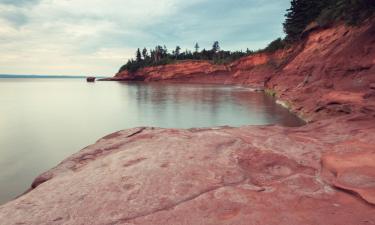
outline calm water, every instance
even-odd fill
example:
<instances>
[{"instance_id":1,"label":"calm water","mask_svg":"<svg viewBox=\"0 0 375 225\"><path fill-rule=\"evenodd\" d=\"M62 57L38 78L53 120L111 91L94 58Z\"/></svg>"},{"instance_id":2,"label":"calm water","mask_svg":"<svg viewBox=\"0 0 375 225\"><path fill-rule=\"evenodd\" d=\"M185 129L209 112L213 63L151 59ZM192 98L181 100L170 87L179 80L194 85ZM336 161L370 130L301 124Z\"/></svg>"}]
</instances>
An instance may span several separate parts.
<instances>
[{"instance_id":1,"label":"calm water","mask_svg":"<svg viewBox=\"0 0 375 225\"><path fill-rule=\"evenodd\" d=\"M247 88L214 85L154 84L104 82L88 83L80 79L0 79L0 204L9 200L26 190L30 185L33 179L42 172L54 166L71 154L94 142L101 137L108 134L122 129L140 126L171 127L176 128L206 127L223 125L238 126L244 125L277 124L288 126L297 126L303 124L300 120L283 108L274 103L273 99L261 93L252 93Z\"/></svg>"}]
</instances>

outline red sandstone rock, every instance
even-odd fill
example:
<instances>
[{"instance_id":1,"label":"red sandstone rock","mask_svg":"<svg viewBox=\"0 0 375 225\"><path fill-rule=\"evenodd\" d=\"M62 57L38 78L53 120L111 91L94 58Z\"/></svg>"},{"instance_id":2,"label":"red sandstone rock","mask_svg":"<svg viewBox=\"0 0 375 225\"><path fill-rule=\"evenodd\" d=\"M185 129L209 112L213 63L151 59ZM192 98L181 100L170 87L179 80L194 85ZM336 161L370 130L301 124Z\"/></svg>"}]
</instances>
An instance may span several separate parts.
<instances>
[{"instance_id":1,"label":"red sandstone rock","mask_svg":"<svg viewBox=\"0 0 375 225\"><path fill-rule=\"evenodd\" d=\"M219 66L203 61L186 61L170 65L142 69L133 75L126 72L117 74L113 80L134 80L203 83L241 84L253 87L271 89L276 93L277 97L292 106L292 110L307 120L316 120L338 115L353 114L360 112L365 112L375 116L375 102L374 98L375 70L375 24L372 20L360 27L348 27L341 25L329 29L312 31L302 43L296 45L289 49L278 51L272 54L262 53L243 58L227 66Z\"/></svg>"},{"instance_id":2,"label":"red sandstone rock","mask_svg":"<svg viewBox=\"0 0 375 225\"><path fill-rule=\"evenodd\" d=\"M169 80L173 80L180 79L185 80L194 78L198 78L208 75L214 76L227 75L228 73L226 66L222 65L215 65L207 61L194 61L188 60L173 64L151 67L143 68L134 73L130 73L126 71L116 74L115 79L120 80L135 80L150 81ZM221 78L219 82L224 82Z\"/></svg>"},{"instance_id":3,"label":"red sandstone rock","mask_svg":"<svg viewBox=\"0 0 375 225\"><path fill-rule=\"evenodd\" d=\"M345 225L375 223L375 207L365 202L373 203L374 169L375 123L369 124L367 120L349 117L343 117L330 121L324 121L298 128L284 128L276 126L247 126L239 128L217 128L182 130L169 129L137 128L118 132L103 138L95 144L84 149L64 161L45 175L41 175L43 181L28 193L0 207L0 221L4 224L151 224L173 225L178 224L245 224L278 224L282 225L301 224L336 224ZM348 137L355 140L355 149L335 149L348 145ZM359 194L363 199L341 189L351 190ZM331 178L325 174L326 171L335 173L336 177ZM359 131L357 127L362 127L365 131ZM324 154L322 164L320 158Z\"/></svg>"},{"instance_id":4,"label":"red sandstone rock","mask_svg":"<svg viewBox=\"0 0 375 225\"><path fill-rule=\"evenodd\" d=\"M371 83L375 83L375 50L374 46L375 40L375 25L374 21L370 21L361 27L356 28L343 26L334 27L329 29L312 32L300 46L295 47L297 53L292 57L285 66L271 78L267 85L269 88L274 89L279 97L286 100L300 110L297 112L307 118L315 120L343 114L354 114L361 111L374 115L375 107L373 99L361 99L371 89ZM331 101L326 101L324 105L321 103L331 98ZM329 103L337 103L334 107Z\"/></svg>"},{"instance_id":5,"label":"red sandstone rock","mask_svg":"<svg viewBox=\"0 0 375 225\"><path fill-rule=\"evenodd\" d=\"M365 200L371 204L375 204L375 152L374 145L367 145L368 152L340 152L323 156L322 163L323 161L323 168L326 173L326 179L334 186L357 193ZM366 146L363 146L362 149L366 150Z\"/></svg>"},{"instance_id":6,"label":"red sandstone rock","mask_svg":"<svg viewBox=\"0 0 375 225\"><path fill-rule=\"evenodd\" d=\"M239 128L213 128L184 130L145 128L134 128L109 135L65 160L61 164L38 177L33 184L33 189L24 195L0 207L0 222L7 225L26 224L70 224L177 225L181 224L196 225L275 225L317 225L348 225L375 224L375 102L372 96L375 80L375 25L371 21L361 27L351 28L343 26L311 32L304 42L286 51L251 56L227 66L216 66L206 62L187 62L171 65L142 69L136 74L120 73L114 78L120 80L144 80L149 81L166 80L175 82L236 83L256 86L261 85L276 91L276 97L290 104L292 110L315 122L299 128L286 128L275 126L247 126Z\"/></svg>"}]
</instances>

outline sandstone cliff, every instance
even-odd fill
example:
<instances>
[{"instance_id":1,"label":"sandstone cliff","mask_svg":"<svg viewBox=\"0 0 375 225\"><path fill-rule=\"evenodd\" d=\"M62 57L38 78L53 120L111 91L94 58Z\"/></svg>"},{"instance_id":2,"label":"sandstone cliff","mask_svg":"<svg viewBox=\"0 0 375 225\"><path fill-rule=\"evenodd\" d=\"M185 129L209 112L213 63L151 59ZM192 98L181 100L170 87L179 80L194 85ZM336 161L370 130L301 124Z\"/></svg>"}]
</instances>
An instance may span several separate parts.
<instances>
[{"instance_id":1,"label":"sandstone cliff","mask_svg":"<svg viewBox=\"0 0 375 225\"><path fill-rule=\"evenodd\" d=\"M143 69L134 74L123 73L117 74L114 80L134 80L179 82L234 83L264 88L297 113L314 122L300 128L288 128L276 126L246 126L239 128L228 127L184 130L151 128L136 128L122 131L109 135L65 160L59 165L36 178L28 193L0 207L0 224L124 224L177 225L181 224L198 225L250 225L295 225L299 224L316 225L348 225L375 224L375 24L371 21L361 27L350 28L343 26L314 31L301 43L286 51L280 51L273 54L260 54L248 57L226 66L218 66L205 62L184 62L177 64Z\"/></svg>"},{"instance_id":2,"label":"sandstone cliff","mask_svg":"<svg viewBox=\"0 0 375 225\"><path fill-rule=\"evenodd\" d=\"M375 75L375 52L374 48L375 38L375 28L374 19L359 27L348 27L344 25L340 25L327 29L318 29L307 35L304 40L288 49L278 51L274 53L262 53L243 58L229 65L215 65L205 61L186 61L175 64L145 68L131 74L126 71L117 74L112 80L131 80L154 81L242 84L255 87L268 89L280 99L284 101L295 112L308 120L327 118L331 116L354 113L360 111L375 112L374 97Z\"/></svg>"}]
</instances>

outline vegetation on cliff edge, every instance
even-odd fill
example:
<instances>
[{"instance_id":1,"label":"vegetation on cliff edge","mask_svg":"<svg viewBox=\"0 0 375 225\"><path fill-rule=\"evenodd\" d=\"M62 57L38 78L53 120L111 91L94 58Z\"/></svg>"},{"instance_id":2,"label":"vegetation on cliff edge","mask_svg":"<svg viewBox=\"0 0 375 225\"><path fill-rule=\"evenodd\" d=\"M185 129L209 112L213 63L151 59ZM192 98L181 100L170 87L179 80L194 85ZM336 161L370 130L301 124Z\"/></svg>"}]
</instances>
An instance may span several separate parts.
<instances>
[{"instance_id":1,"label":"vegetation on cliff edge","mask_svg":"<svg viewBox=\"0 0 375 225\"><path fill-rule=\"evenodd\" d=\"M158 45L153 49L148 50L144 47L143 50L137 49L135 59L130 59L125 65L121 67L120 72L126 70L133 72L137 71L139 68L151 66L165 65L168 64L183 60L208 60L212 61L217 64L229 63L238 59L244 56L252 54L253 52L249 50L245 52L241 51L233 51L235 52L221 50L220 46L218 41L215 41L212 47L212 49L208 50L204 49L200 52L198 43L195 44L195 51L186 50L182 52L180 47L176 45L176 48L170 52L166 46L162 46Z\"/></svg>"},{"instance_id":2,"label":"vegetation on cliff edge","mask_svg":"<svg viewBox=\"0 0 375 225\"><path fill-rule=\"evenodd\" d=\"M318 27L324 27L339 21L342 21L349 25L357 25L374 14L375 10L375 0L298 0L291 0L291 7L287 10L286 19L283 24L286 35L285 41L292 42L299 40L304 31L314 22L316 23Z\"/></svg>"},{"instance_id":3,"label":"vegetation on cliff edge","mask_svg":"<svg viewBox=\"0 0 375 225\"><path fill-rule=\"evenodd\" d=\"M285 22L283 23L284 31L286 35L284 39L278 38L270 43L266 48L255 51L248 50L244 51L225 51L220 48L218 40L214 42L212 49L199 51L200 47L198 43L195 44L193 52L189 50L181 51L181 47L177 46L171 53L164 44L163 48L160 44L153 49L148 50L144 47L142 51L138 48L135 59L131 59L124 65L120 68L119 72L126 71L134 72L143 67L163 65L170 64L180 60L209 60L216 64L227 64L236 60L242 57L262 52L272 53L280 49L286 48L303 37L303 34L315 27L325 27L340 21L342 21L349 25L357 25L374 14L375 10L375 0L292 0L290 8L287 10Z\"/></svg>"}]
</instances>

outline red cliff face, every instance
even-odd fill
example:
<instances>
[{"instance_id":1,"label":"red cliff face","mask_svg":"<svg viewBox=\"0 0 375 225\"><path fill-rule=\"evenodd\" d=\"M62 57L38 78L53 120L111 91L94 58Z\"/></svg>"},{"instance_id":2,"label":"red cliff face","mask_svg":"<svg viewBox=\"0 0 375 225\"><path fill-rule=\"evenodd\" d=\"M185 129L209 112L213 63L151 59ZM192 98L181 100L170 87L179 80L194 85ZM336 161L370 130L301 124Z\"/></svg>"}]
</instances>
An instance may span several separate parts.
<instances>
[{"instance_id":1,"label":"red cliff face","mask_svg":"<svg viewBox=\"0 0 375 225\"><path fill-rule=\"evenodd\" d=\"M195 79L204 77L206 80L208 76L212 78L210 80L214 81L215 80L214 76L217 76L220 81L217 82L223 82L223 79L219 79L224 75L224 78L226 78L228 74L228 70L226 66L222 65L214 65L207 61L184 61L173 64L159 66L143 68L134 73L130 73L126 71L116 74L115 79L128 80L156 81L165 80L184 80L192 82Z\"/></svg>"},{"instance_id":2,"label":"red cliff face","mask_svg":"<svg viewBox=\"0 0 375 225\"><path fill-rule=\"evenodd\" d=\"M230 65L231 77L232 82L245 85L254 86L265 87L266 82L276 73L278 66L279 68L286 59L288 54L290 54L291 50L280 51L281 50L274 53L262 53L242 58L235 62Z\"/></svg>"},{"instance_id":3,"label":"red cliff face","mask_svg":"<svg viewBox=\"0 0 375 225\"><path fill-rule=\"evenodd\" d=\"M308 120L327 118L331 116L347 114L364 111L369 112L375 111L374 101L375 91L375 50L374 46L375 40L375 26L372 20L360 27L349 27L342 25L327 29L314 31L300 43L287 50L281 50L274 53L261 53L243 58L229 65L215 65L206 61L186 61L175 64L141 69L134 74L126 72L118 73L113 80L133 80L156 81L213 83L232 84L239 84L268 89L287 105L292 110Z\"/></svg>"},{"instance_id":4,"label":"red cliff face","mask_svg":"<svg viewBox=\"0 0 375 225\"><path fill-rule=\"evenodd\" d=\"M296 47L301 49L281 70L277 72L267 84L267 87L275 90L278 96L294 105L294 109L300 114L305 115L310 118L323 118L333 115L337 115L354 114L360 112L375 112L374 100L375 92L373 87L375 83L375 24L370 22L361 27L357 28L342 26L315 32L310 35L304 43Z\"/></svg>"},{"instance_id":5,"label":"red cliff face","mask_svg":"<svg viewBox=\"0 0 375 225\"><path fill-rule=\"evenodd\" d=\"M375 224L375 23L369 22L361 27L351 28L340 26L311 33L303 42L287 50L269 54L259 54L243 58L227 66L212 65L208 62L185 61L177 64L141 69L136 74L120 73L113 80L131 80L215 83L232 83L264 88L286 106L313 122L302 127L292 128L276 126L246 126L238 128L227 127L183 130L152 128L136 128L117 132L101 139L96 143L71 156L54 168L36 178L28 193L0 207L0 224L69 224L174 225L178 224L205 225L247 225L251 224L272 225L316 225L356 225Z\"/></svg>"}]
</instances>

